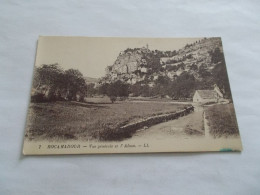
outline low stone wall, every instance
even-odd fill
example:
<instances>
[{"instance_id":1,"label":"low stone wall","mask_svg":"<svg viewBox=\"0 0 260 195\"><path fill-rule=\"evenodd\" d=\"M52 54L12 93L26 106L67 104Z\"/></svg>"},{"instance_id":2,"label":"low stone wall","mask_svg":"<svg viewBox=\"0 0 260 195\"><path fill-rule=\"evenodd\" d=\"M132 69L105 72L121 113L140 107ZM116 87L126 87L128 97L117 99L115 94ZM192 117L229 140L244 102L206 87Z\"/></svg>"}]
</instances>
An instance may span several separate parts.
<instances>
[{"instance_id":1,"label":"low stone wall","mask_svg":"<svg viewBox=\"0 0 260 195\"><path fill-rule=\"evenodd\" d=\"M182 110L172 113L159 115L157 116L150 117L141 121L140 121L133 123L128 124L119 128L119 131L127 131L131 132L142 128L145 127L149 127L154 125L157 124L171 120L173 120L185 115L189 114L189 113L194 111L194 109L193 105Z\"/></svg>"}]
</instances>

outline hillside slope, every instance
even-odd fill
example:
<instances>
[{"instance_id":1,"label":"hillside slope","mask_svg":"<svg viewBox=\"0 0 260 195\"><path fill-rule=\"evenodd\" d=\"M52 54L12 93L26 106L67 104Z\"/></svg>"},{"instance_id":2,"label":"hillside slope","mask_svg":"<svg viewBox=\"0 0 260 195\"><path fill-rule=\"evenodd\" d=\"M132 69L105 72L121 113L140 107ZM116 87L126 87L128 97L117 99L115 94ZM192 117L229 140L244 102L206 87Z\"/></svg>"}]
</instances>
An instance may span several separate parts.
<instances>
[{"instance_id":1,"label":"hillside slope","mask_svg":"<svg viewBox=\"0 0 260 195\"><path fill-rule=\"evenodd\" d=\"M133 85L149 86L150 88L158 90L158 85L166 89L161 91L165 91L170 85L178 86L176 82L183 83L180 87L185 88L185 85L188 85L193 82L192 86L186 86L188 88L192 88L185 96L191 96L195 89L205 89L210 88L217 83L224 93L225 92L230 91L228 83L221 39L219 38L204 38L199 41L187 45L177 51L167 51L151 50L147 47L133 49L129 48L124 51L120 52L113 65L106 67L106 76L101 79L101 83L110 83L118 80ZM148 96L157 94L151 92ZM175 96L177 93L173 93L169 96ZM163 95L161 92L157 95ZM170 89L174 91L174 87ZM190 79L190 82L185 82Z\"/></svg>"}]
</instances>

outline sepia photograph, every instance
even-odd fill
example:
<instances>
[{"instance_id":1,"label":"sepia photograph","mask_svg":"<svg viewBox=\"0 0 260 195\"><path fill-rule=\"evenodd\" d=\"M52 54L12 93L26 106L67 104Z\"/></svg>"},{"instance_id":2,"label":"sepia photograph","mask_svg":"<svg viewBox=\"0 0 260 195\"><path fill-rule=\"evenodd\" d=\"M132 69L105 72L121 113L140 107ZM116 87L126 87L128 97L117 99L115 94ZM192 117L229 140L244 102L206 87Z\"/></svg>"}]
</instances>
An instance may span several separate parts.
<instances>
[{"instance_id":1,"label":"sepia photograph","mask_svg":"<svg viewBox=\"0 0 260 195\"><path fill-rule=\"evenodd\" d=\"M242 151L242 146L226 66L221 38L217 37L185 38L126 38L104 37L70 37L40 36L38 43L25 131L24 144L24 155L54 154L122 153L171 152Z\"/></svg>"}]
</instances>

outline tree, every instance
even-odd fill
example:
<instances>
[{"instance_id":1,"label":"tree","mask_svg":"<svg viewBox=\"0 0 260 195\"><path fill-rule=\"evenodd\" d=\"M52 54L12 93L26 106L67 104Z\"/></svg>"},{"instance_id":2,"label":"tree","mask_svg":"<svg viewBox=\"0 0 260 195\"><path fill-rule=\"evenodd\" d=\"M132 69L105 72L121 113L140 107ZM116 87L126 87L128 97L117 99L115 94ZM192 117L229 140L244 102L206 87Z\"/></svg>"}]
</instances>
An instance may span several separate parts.
<instances>
[{"instance_id":1,"label":"tree","mask_svg":"<svg viewBox=\"0 0 260 195\"><path fill-rule=\"evenodd\" d=\"M231 92L229 83L228 78L225 61L223 52L218 48L216 48L213 52L209 53L211 54L211 61L216 64L212 72L213 74L213 78L214 84L217 84L224 93L224 96L227 98L231 98Z\"/></svg>"},{"instance_id":2,"label":"tree","mask_svg":"<svg viewBox=\"0 0 260 195\"><path fill-rule=\"evenodd\" d=\"M229 83L228 78L225 62L221 62L214 67L213 72L213 78L216 85L224 92L224 96L227 98L231 98L231 92Z\"/></svg>"},{"instance_id":3,"label":"tree","mask_svg":"<svg viewBox=\"0 0 260 195\"><path fill-rule=\"evenodd\" d=\"M170 96L175 99L187 98L191 98L195 90L196 84L194 76L189 74L190 73L184 72L178 77L177 77L176 81L171 82L169 86L168 85L167 94Z\"/></svg>"},{"instance_id":4,"label":"tree","mask_svg":"<svg viewBox=\"0 0 260 195\"><path fill-rule=\"evenodd\" d=\"M81 72L75 69L70 69L65 71L66 85L67 92L66 97L69 100L75 100L77 99L76 96L79 95L81 101L83 100L86 95L86 91L87 87L86 83Z\"/></svg>"},{"instance_id":5,"label":"tree","mask_svg":"<svg viewBox=\"0 0 260 195\"><path fill-rule=\"evenodd\" d=\"M224 54L221 52L219 48L214 48L216 49L212 52L211 53L211 62L214 63L223 62L224 60Z\"/></svg>"},{"instance_id":6,"label":"tree","mask_svg":"<svg viewBox=\"0 0 260 195\"><path fill-rule=\"evenodd\" d=\"M111 96L109 97L111 102L114 103L116 101L117 97L115 96Z\"/></svg>"},{"instance_id":7,"label":"tree","mask_svg":"<svg viewBox=\"0 0 260 195\"><path fill-rule=\"evenodd\" d=\"M198 69L197 65L194 63L193 63L190 68L190 70L192 70L197 71Z\"/></svg>"},{"instance_id":8,"label":"tree","mask_svg":"<svg viewBox=\"0 0 260 195\"><path fill-rule=\"evenodd\" d=\"M99 87L99 92L102 94L109 96L112 103L114 103L116 101L117 97L128 97L129 93L129 85L122 82L123 81L118 80L114 82L109 84L108 83L101 85L100 89Z\"/></svg>"},{"instance_id":9,"label":"tree","mask_svg":"<svg viewBox=\"0 0 260 195\"><path fill-rule=\"evenodd\" d=\"M167 86L170 80L169 78L161 75L157 77L159 78L156 80L156 84L161 85Z\"/></svg>"},{"instance_id":10,"label":"tree","mask_svg":"<svg viewBox=\"0 0 260 195\"><path fill-rule=\"evenodd\" d=\"M45 96L49 100L54 100L58 98L59 98L60 90L61 92L64 88L64 82L63 84L64 76L64 72L58 64L56 63L57 64L52 64L48 65L44 64L39 67L38 66L35 70L35 74L33 82L33 87L39 92Z\"/></svg>"},{"instance_id":11,"label":"tree","mask_svg":"<svg viewBox=\"0 0 260 195\"><path fill-rule=\"evenodd\" d=\"M33 82L33 86L36 90L38 94L42 94L41 98L42 97L49 101L63 100L65 99L72 100L76 100L76 96L78 95L80 101L83 101L86 94L86 84L82 74L78 70L70 69L65 71L57 64L49 64L51 65L44 64L39 67L35 68L35 74Z\"/></svg>"},{"instance_id":12,"label":"tree","mask_svg":"<svg viewBox=\"0 0 260 195\"><path fill-rule=\"evenodd\" d=\"M94 96L92 95L97 94L97 89L95 88L95 84L93 83L89 83L91 84L87 84L87 96Z\"/></svg>"},{"instance_id":13,"label":"tree","mask_svg":"<svg viewBox=\"0 0 260 195\"><path fill-rule=\"evenodd\" d=\"M142 87L140 83L135 83L135 84L130 86L130 90L134 97L135 96L136 98L136 96L140 96L142 91Z\"/></svg>"},{"instance_id":14,"label":"tree","mask_svg":"<svg viewBox=\"0 0 260 195\"><path fill-rule=\"evenodd\" d=\"M202 64L199 68L198 72L202 78L211 77L211 74L207 69L205 64Z\"/></svg>"},{"instance_id":15,"label":"tree","mask_svg":"<svg viewBox=\"0 0 260 195\"><path fill-rule=\"evenodd\" d=\"M98 89L99 94L107 95L107 90L108 92L107 88L108 90L109 84L107 83L103 83Z\"/></svg>"},{"instance_id":16,"label":"tree","mask_svg":"<svg viewBox=\"0 0 260 195\"><path fill-rule=\"evenodd\" d=\"M154 71L155 72L159 71L160 67L161 67L160 60L162 54L160 53L161 54L157 53L155 54L151 53L147 53L149 54L145 54L147 55L144 57L147 63L147 67Z\"/></svg>"}]
</instances>

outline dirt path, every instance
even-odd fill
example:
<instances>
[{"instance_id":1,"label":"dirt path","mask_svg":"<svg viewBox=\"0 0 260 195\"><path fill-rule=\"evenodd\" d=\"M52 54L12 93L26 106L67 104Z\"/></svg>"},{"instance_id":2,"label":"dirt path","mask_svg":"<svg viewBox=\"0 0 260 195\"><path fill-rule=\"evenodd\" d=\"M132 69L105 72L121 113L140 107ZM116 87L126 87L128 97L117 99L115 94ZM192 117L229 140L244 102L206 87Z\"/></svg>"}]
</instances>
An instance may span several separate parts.
<instances>
[{"instance_id":1,"label":"dirt path","mask_svg":"<svg viewBox=\"0 0 260 195\"><path fill-rule=\"evenodd\" d=\"M186 139L190 138L192 134L193 135L201 135L206 137L210 137L210 131L207 120L206 121L204 113L204 109L201 105L193 104L194 108L194 112L185 116L181 117L177 119L162 123L149 127L151 128L142 129L138 130L130 139L134 141L150 139L157 140L162 140L169 137L176 138L180 137ZM221 102L217 103L218 104L227 104L229 100L226 100ZM191 102L179 102L179 104L185 104L190 103L191 105ZM213 105L207 105L206 107L212 106L216 104L212 104ZM172 102L166 102L169 103L174 103Z\"/></svg>"},{"instance_id":2,"label":"dirt path","mask_svg":"<svg viewBox=\"0 0 260 195\"><path fill-rule=\"evenodd\" d=\"M199 110L192 113L174 120L173 120L155 125L150 127L151 128L143 129L139 130L132 136L131 141L146 140L152 139L155 140L161 140L165 139L165 137L169 138L170 137L181 137L185 139L190 137L191 136L185 133L185 129L189 124L189 127L197 130L203 133L204 135L204 130L202 129L204 125L203 120L203 110ZM193 123L195 119L197 124Z\"/></svg>"}]
</instances>

